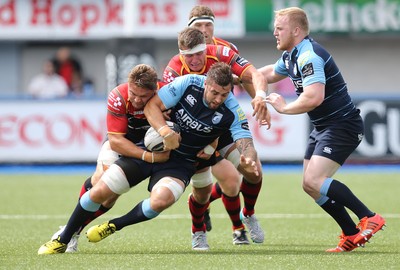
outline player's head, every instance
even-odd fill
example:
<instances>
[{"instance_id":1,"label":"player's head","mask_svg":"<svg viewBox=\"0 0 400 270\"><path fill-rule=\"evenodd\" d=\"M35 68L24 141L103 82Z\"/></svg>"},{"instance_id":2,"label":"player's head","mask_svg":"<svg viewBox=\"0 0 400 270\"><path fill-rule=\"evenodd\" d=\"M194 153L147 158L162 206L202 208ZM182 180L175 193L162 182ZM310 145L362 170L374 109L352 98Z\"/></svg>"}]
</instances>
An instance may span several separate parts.
<instances>
[{"instance_id":1,"label":"player's head","mask_svg":"<svg viewBox=\"0 0 400 270\"><path fill-rule=\"evenodd\" d=\"M273 33L277 41L277 49L284 51L290 51L299 43L309 34L309 25L307 17L305 11L300 8L296 7L292 7L288 8L282 9L275 11L274 31Z\"/></svg>"},{"instance_id":2,"label":"player's head","mask_svg":"<svg viewBox=\"0 0 400 270\"><path fill-rule=\"evenodd\" d=\"M157 87L157 74L155 70L151 66L144 64L139 64L133 68L130 72L128 76L128 90L129 100L136 109L142 109L146 104L151 97L156 93Z\"/></svg>"},{"instance_id":3,"label":"player's head","mask_svg":"<svg viewBox=\"0 0 400 270\"><path fill-rule=\"evenodd\" d=\"M202 70L206 63L206 50L207 48L205 38L202 32L194 27L188 27L179 33L178 38L178 43L179 51L183 58L185 63L192 72L198 72Z\"/></svg>"},{"instance_id":4,"label":"player's head","mask_svg":"<svg viewBox=\"0 0 400 270\"><path fill-rule=\"evenodd\" d=\"M189 19L188 24L189 27L193 27L200 30L204 34L206 41L207 44L213 44L214 28L214 21L215 17L214 13L210 7L202 5L198 5L194 7L193 7L189 15Z\"/></svg>"},{"instance_id":5,"label":"player's head","mask_svg":"<svg viewBox=\"0 0 400 270\"><path fill-rule=\"evenodd\" d=\"M205 83L204 99L209 108L216 109L223 104L228 97L233 87L233 79L231 67L227 63L219 62L212 65L210 69L207 73L207 77Z\"/></svg>"}]
</instances>

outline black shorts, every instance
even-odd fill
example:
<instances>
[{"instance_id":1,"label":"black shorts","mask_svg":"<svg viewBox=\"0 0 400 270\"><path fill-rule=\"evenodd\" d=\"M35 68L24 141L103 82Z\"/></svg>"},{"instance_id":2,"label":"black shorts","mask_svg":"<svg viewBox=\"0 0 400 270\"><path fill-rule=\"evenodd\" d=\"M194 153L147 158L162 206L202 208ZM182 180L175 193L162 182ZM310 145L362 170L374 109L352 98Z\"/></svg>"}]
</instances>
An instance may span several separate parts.
<instances>
[{"instance_id":1,"label":"black shorts","mask_svg":"<svg viewBox=\"0 0 400 270\"><path fill-rule=\"evenodd\" d=\"M219 150L230 144L234 142L230 131L231 130L227 131L220 136L218 140L217 150Z\"/></svg>"},{"instance_id":2,"label":"black shorts","mask_svg":"<svg viewBox=\"0 0 400 270\"><path fill-rule=\"evenodd\" d=\"M358 146L363 138L364 128L361 118L357 118L344 123L326 128L319 131L314 128L309 137L308 144L304 158L308 160L314 155L322 156L334 161L341 165L342 165L350 155Z\"/></svg>"},{"instance_id":3,"label":"black shorts","mask_svg":"<svg viewBox=\"0 0 400 270\"><path fill-rule=\"evenodd\" d=\"M212 166L216 164L223 159L223 158L218 151L215 151L213 155L207 160L199 159L199 160L196 164L196 169L199 170L200 170L207 167Z\"/></svg>"},{"instance_id":4,"label":"black shorts","mask_svg":"<svg viewBox=\"0 0 400 270\"><path fill-rule=\"evenodd\" d=\"M195 163L172 156L167 162L161 163L149 163L138 159L126 157L122 157L118 159L115 163L121 168L126 176L130 186L131 187L135 186L140 183L144 180L150 177L148 187L149 192L157 182L162 178L167 176L176 178L180 180L184 183L185 187L189 185L191 177L193 176L196 171Z\"/></svg>"}]
</instances>

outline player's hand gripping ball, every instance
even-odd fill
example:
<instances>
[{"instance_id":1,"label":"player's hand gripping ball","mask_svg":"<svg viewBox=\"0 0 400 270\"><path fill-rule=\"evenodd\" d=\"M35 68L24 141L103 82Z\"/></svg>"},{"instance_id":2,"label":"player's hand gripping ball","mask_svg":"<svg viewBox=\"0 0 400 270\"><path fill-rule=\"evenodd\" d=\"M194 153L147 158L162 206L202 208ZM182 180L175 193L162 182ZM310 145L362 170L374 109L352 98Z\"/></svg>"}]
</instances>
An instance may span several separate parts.
<instances>
[{"instance_id":1,"label":"player's hand gripping ball","mask_svg":"<svg viewBox=\"0 0 400 270\"><path fill-rule=\"evenodd\" d=\"M164 147L163 138L153 127L150 127L147 131L144 138L144 143L146 147L149 151L156 152L163 151ZM177 124L170 121L166 121L167 125L174 131L178 133L180 132L180 128Z\"/></svg>"}]
</instances>

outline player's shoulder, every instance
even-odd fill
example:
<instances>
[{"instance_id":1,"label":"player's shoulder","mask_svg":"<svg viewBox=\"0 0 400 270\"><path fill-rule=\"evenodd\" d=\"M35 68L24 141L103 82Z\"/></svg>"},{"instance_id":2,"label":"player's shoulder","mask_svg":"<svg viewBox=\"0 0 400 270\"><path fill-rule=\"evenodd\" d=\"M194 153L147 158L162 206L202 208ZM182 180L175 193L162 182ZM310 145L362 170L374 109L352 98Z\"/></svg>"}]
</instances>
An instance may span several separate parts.
<instances>
[{"instance_id":1,"label":"player's shoulder","mask_svg":"<svg viewBox=\"0 0 400 270\"><path fill-rule=\"evenodd\" d=\"M169 65L175 65L180 64L178 65L182 64L180 57L180 56L181 55L177 54L173 56L170 60L168 64Z\"/></svg>"},{"instance_id":2,"label":"player's shoulder","mask_svg":"<svg viewBox=\"0 0 400 270\"><path fill-rule=\"evenodd\" d=\"M184 87L193 86L201 87L205 84L204 83L206 77L205 75L195 74L185 74L185 75L178 77L175 79L174 84L180 84L186 86Z\"/></svg>"},{"instance_id":3,"label":"player's shoulder","mask_svg":"<svg viewBox=\"0 0 400 270\"><path fill-rule=\"evenodd\" d=\"M320 44L315 41L311 38L307 37L299 44L298 49L298 63L299 65L303 65L310 62L317 62L323 64L321 61L329 59L331 57L328 51Z\"/></svg>"},{"instance_id":4,"label":"player's shoulder","mask_svg":"<svg viewBox=\"0 0 400 270\"><path fill-rule=\"evenodd\" d=\"M181 58L179 54L178 54L174 56L170 59L170 60L166 67L165 71L174 71L180 74L180 71L183 65Z\"/></svg>"},{"instance_id":5,"label":"player's shoulder","mask_svg":"<svg viewBox=\"0 0 400 270\"><path fill-rule=\"evenodd\" d=\"M228 41L218 37L213 37L214 43L216 45L220 45L225 46L229 48L235 52L235 53L239 54L239 51L236 45Z\"/></svg>"},{"instance_id":6,"label":"player's shoulder","mask_svg":"<svg viewBox=\"0 0 400 270\"><path fill-rule=\"evenodd\" d=\"M123 83L116 86L116 87L111 90L109 96L119 96L125 98L123 99L127 99L128 95L128 89L129 91L128 83Z\"/></svg>"},{"instance_id":7,"label":"player's shoulder","mask_svg":"<svg viewBox=\"0 0 400 270\"><path fill-rule=\"evenodd\" d=\"M157 89L159 89L164 86L168 84L168 82L163 81L159 80L158 82L157 80Z\"/></svg>"},{"instance_id":8,"label":"player's shoulder","mask_svg":"<svg viewBox=\"0 0 400 270\"><path fill-rule=\"evenodd\" d=\"M108 110L120 113L123 113L125 110L127 101L129 97L128 92L128 83L124 83L117 86L113 89L110 92L108 96L108 103L107 101Z\"/></svg>"}]
</instances>

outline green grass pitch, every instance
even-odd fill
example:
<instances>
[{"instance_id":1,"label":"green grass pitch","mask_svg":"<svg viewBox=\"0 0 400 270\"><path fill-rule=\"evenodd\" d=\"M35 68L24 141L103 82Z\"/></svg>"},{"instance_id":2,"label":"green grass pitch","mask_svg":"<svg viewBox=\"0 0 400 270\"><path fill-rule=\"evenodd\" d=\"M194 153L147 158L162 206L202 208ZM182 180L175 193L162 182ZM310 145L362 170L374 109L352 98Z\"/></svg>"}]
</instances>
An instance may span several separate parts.
<instances>
[{"instance_id":1,"label":"green grass pitch","mask_svg":"<svg viewBox=\"0 0 400 270\"><path fill-rule=\"evenodd\" d=\"M156 219L125 228L99 243L89 243L83 234L80 239L78 253L37 256L37 251L41 244L45 243L57 229L59 225L64 225L75 206L81 186L87 175L37 175L10 175L0 174L0 269L220 269L395 269L399 269L400 259L400 177L399 173L382 172L370 173L348 172L337 174L336 178L346 183L361 200L374 211L381 213L386 218L387 227L375 235L366 246L344 254L328 254L323 251L338 244L339 227L301 189L301 172L278 173L265 171L262 190L256 208L258 218L266 234L265 243L245 246L233 246L230 222L220 199L211 205L212 231L207 234L211 250L206 252L191 251L190 218L187 203L190 186L175 205L165 211ZM146 184L143 183L121 197L113 209L90 225L98 224L128 211L138 202L147 197Z\"/></svg>"}]
</instances>

